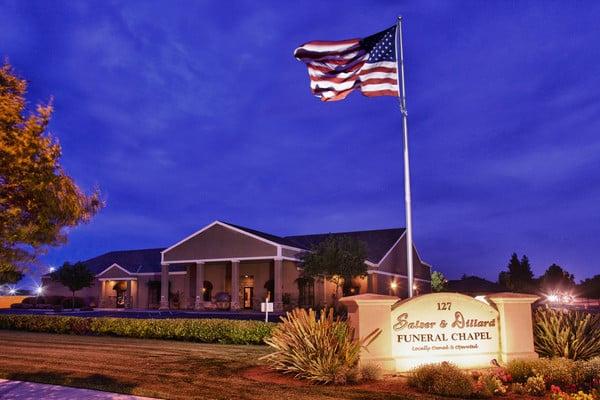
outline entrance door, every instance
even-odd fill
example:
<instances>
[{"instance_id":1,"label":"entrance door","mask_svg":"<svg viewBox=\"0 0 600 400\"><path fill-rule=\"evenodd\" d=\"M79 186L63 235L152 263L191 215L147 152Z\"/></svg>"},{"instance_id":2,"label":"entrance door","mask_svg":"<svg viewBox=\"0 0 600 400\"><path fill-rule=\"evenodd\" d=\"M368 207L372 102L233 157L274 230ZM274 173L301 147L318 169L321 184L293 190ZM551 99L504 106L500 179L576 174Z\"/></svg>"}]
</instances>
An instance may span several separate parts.
<instances>
[{"instance_id":1,"label":"entrance door","mask_svg":"<svg viewBox=\"0 0 600 400\"><path fill-rule=\"evenodd\" d=\"M243 308L246 309L252 309L253 289L253 287L244 287L243 292Z\"/></svg>"},{"instance_id":2,"label":"entrance door","mask_svg":"<svg viewBox=\"0 0 600 400\"><path fill-rule=\"evenodd\" d=\"M121 290L116 290L116 308L124 308L125 306L125 291Z\"/></svg>"}]
</instances>

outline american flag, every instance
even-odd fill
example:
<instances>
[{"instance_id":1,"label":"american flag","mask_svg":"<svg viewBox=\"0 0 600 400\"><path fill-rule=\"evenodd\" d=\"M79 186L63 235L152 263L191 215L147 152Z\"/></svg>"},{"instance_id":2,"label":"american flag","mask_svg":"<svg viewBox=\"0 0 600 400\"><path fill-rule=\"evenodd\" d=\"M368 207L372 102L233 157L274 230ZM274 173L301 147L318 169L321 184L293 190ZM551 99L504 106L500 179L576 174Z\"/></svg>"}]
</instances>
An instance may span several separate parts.
<instances>
[{"instance_id":1,"label":"american flag","mask_svg":"<svg viewBox=\"0 0 600 400\"><path fill-rule=\"evenodd\" d=\"M386 30L362 39L355 39L336 41L312 41L302 45L294 51L294 57L307 64L312 92L323 101L335 101L345 99L353 90L358 89L366 96L399 96L395 43L396 25Z\"/></svg>"}]
</instances>

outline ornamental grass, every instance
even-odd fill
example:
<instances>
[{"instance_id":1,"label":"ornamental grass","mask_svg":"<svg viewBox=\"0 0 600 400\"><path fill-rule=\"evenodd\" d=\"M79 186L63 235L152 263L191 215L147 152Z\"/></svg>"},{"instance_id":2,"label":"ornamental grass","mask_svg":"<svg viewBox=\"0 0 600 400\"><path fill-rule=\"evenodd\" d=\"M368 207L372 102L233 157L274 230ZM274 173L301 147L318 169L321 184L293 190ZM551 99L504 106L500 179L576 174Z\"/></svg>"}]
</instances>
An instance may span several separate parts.
<instances>
[{"instance_id":1,"label":"ornamental grass","mask_svg":"<svg viewBox=\"0 0 600 400\"><path fill-rule=\"evenodd\" d=\"M369 344L376 337L379 332L375 331L363 339L357 339L353 328L349 324L338 317L334 317L333 309L322 312L318 318L313 310L296 309L287 313L280 324L273 330L272 335L264 341L276 351L261 358L272 368L283 373L294 375L294 377L322 384L334 383L341 384L354 380L360 356L361 349Z\"/></svg>"},{"instance_id":2,"label":"ornamental grass","mask_svg":"<svg viewBox=\"0 0 600 400\"><path fill-rule=\"evenodd\" d=\"M576 360L584 360L600 356L600 314L593 314L579 311L567 310L560 310L548 308L540 308L535 313L534 331L536 352L544 357L561 357Z\"/></svg>"}]
</instances>

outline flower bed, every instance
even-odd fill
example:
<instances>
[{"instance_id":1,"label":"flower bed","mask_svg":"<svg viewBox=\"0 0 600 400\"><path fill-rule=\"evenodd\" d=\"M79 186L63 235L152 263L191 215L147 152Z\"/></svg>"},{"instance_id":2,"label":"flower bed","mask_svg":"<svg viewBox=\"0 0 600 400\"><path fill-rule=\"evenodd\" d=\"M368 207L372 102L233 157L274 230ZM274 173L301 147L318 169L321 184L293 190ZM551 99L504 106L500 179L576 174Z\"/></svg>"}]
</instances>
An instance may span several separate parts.
<instances>
[{"instance_id":1,"label":"flower bed","mask_svg":"<svg viewBox=\"0 0 600 400\"><path fill-rule=\"evenodd\" d=\"M438 395L463 398L487 398L509 394L517 395L542 396L548 395L553 400L585 400L600 399L600 357L584 361L574 361L562 358L547 359L546 358L510 361L506 366L499 366L483 371L477 371L467 372L449 363L430 364L419 367L412 371L409 377L408 383L420 391Z\"/></svg>"},{"instance_id":2,"label":"flower bed","mask_svg":"<svg viewBox=\"0 0 600 400\"><path fill-rule=\"evenodd\" d=\"M88 318L61 316L20 315L0 315L0 329L7 329L37 332L83 335L101 335L151 339L165 339L209 343L238 344L264 344L264 339L270 336L272 331L276 324L257 321L248 321L217 319L144 319L122 318Z\"/></svg>"}]
</instances>

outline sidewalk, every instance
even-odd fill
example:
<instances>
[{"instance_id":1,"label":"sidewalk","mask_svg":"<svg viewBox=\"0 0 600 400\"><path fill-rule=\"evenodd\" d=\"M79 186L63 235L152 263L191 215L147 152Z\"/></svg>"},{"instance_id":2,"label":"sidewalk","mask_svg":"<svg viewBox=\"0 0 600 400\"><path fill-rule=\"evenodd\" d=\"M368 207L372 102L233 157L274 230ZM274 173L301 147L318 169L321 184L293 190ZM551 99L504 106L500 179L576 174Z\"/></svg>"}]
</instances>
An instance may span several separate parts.
<instances>
[{"instance_id":1,"label":"sidewalk","mask_svg":"<svg viewBox=\"0 0 600 400\"><path fill-rule=\"evenodd\" d=\"M5 380L0 378L0 399L5 400L37 400L41 399L48 400L69 400L73 399L100 400L154 400L150 398L128 395L77 388L28 382Z\"/></svg>"}]
</instances>

